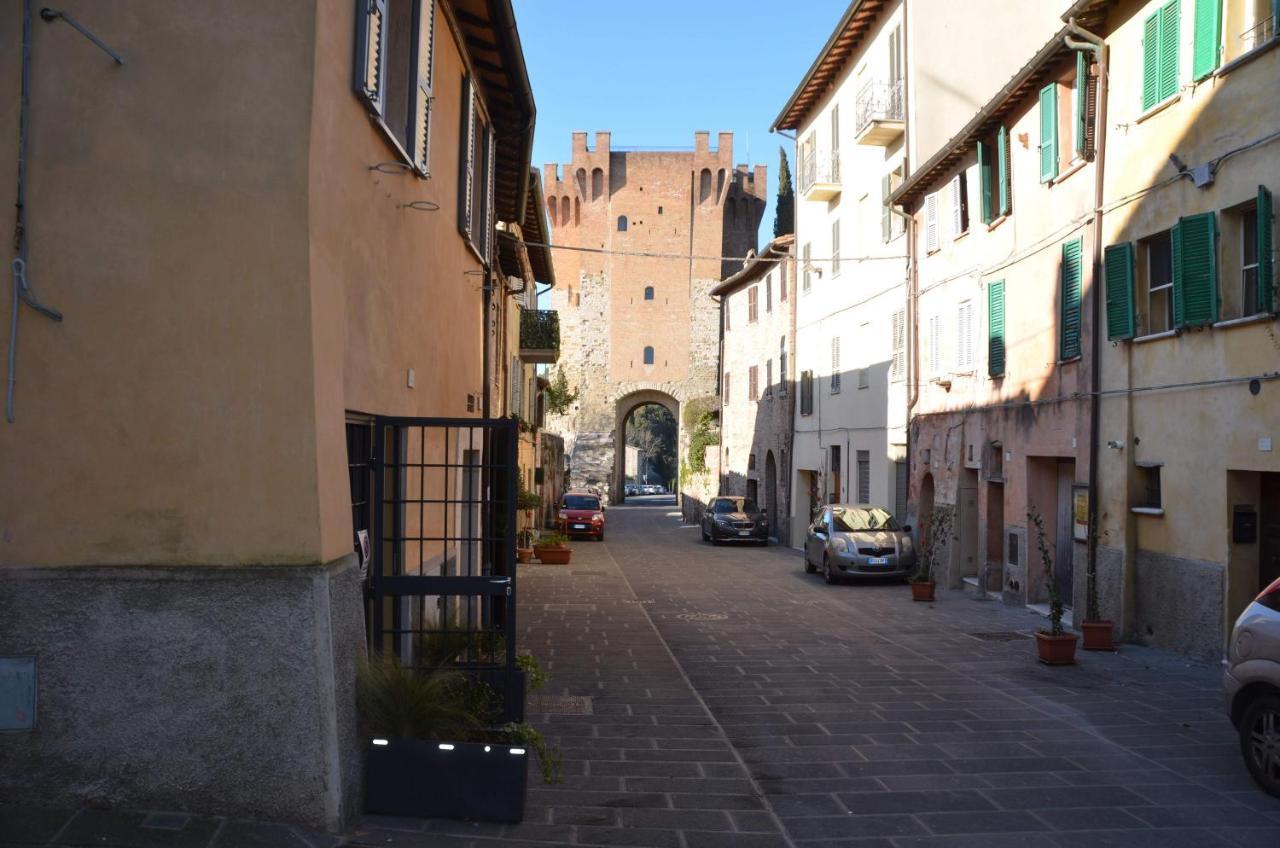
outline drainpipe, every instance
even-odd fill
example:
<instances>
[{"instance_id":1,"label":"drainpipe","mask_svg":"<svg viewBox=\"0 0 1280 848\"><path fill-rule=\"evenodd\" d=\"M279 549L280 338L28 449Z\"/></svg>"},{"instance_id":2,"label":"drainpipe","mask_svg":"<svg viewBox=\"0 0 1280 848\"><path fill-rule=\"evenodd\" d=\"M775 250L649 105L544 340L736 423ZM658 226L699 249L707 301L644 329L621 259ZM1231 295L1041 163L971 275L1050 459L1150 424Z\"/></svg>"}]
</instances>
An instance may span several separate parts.
<instances>
[{"instance_id":1,"label":"drainpipe","mask_svg":"<svg viewBox=\"0 0 1280 848\"><path fill-rule=\"evenodd\" d=\"M1068 22L1068 30L1079 39L1067 35L1063 41L1069 49L1092 53L1099 67L1096 98L1094 171L1095 175L1095 206L1093 218L1093 250L1091 306L1092 334L1090 373L1090 416L1088 493L1089 499L1087 555L1086 619L1099 617L1101 610L1089 608L1097 590L1098 506L1098 474L1100 431L1100 391L1102 336L1102 295L1104 176L1107 118L1108 67L1109 51L1103 39L1079 26L1073 16ZM1131 593L1126 591L1125 598L1127 607Z\"/></svg>"},{"instance_id":2,"label":"drainpipe","mask_svg":"<svg viewBox=\"0 0 1280 848\"><path fill-rule=\"evenodd\" d=\"M890 204L889 210L903 219L905 223L904 237L907 245L907 274L906 311L903 330L908 351L906 357L908 394L904 434L909 475L908 490L909 495L913 455L912 426L912 414L918 398L918 311L917 307L918 283L915 237L915 218Z\"/></svg>"}]
</instances>

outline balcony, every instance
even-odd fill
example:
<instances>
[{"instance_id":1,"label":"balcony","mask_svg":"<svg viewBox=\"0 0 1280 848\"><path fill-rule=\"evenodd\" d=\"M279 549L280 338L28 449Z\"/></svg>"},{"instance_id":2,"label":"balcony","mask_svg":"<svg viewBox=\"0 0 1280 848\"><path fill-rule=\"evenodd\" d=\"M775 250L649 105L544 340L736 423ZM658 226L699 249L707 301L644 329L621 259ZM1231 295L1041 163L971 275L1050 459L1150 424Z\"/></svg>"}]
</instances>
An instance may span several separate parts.
<instances>
[{"instance_id":1,"label":"balcony","mask_svg":"<svg viewBox=\"0 0 1280 848\"><path fill-rule=\"evenodd\" d=\"M839 195L841 191L839 152L816 151L811 148L804 153L800 171L800 191L803 199L817 201L829 200Z\"/></svg>"},{"instance_id":2,"label":"balcony","mask_svg":"<svg viewBox=\"0 0 1280 848\"><path fill-rule=\"evenodd\" d=\"M534 364L553 364L559 359L560 339L558 313L553 310L534 310L522 309L520 321L520 357L523 362Z\"/></svg>"},{"instance_id":3,"label":"balcony","mask_svg":"<svg viewBox=\"0 0 1280 848\"><path fill-rule=\"evenodd\" d=\"M905 130L903 88L902 81L888 83L871 82L864 86L857 97L855 139L858 144L887 146L902 136Z\"/></svg>"}]
</instances>

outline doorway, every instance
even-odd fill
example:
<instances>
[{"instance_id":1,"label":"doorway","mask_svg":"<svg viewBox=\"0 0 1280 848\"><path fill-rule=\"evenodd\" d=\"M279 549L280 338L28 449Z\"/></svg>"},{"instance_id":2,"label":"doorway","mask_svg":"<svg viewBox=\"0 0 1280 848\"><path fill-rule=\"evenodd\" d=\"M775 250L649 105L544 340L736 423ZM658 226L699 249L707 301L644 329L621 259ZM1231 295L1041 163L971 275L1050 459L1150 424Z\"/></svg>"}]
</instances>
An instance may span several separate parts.
<instances>
[{"instance_id":1,"label":"doorway","mask_svg":"<svg viewBox=\"0 0 1280 848\"><path fill-rule=\"evenodd\" d=\"M1260 473L1259 552L1259 571L1257 589L1258 593L1272 582L1280 578L1280 473Z\"/></svg>"},{"instance_id":2,"label":"doorway","mask_svg":"<svg viewBox=\"0 0 1280 848\"><path fill-rule=\"evenodd\" d=\"M1004 531L1004 484L999 482L989 482L987 487L986 506L987 525L986 530L986 562L982 586L985 591L1001 591L1003 584L1002 576L1004 557L1003 545Z\"/></svg>"},{"instance_id":3,"label":"doorway","mask_svg":"<svg viewBox=\"0 0 1280 848\"><path fill-rule=\"evenodd\" d=\"M765 470L765 505L770 537L777 539L781 537L778 524L777 493L777 474L776 461L772 451L768 451L766 455Z\"/></svg>"},{"instance_id":4,"label":"doorway","mask_svg":"<svg viewBox=\"0 0 1280 848\"><path fill-rule=\"evenodd\" d=\"M759 504L758 491L758 481L755 479L748 479L746 483L746 498L753 501L758 505Z\"/></svg>"},{"instance_id":5,"label":"doorway","mask_svg":"<svg viewBox=\"0 0 1280 848\"><path fill-rule=\"evenodd\" d=\"M1054 563L1054 580L1064 608L1073 608L1073 590L1074 552L1072 500L1075 481L1074 461L1059 461L1057 468L1056 539Z\"/></svg>"},{"instance_id":6,"label":"doorway","mask_svg":"<svg viewBox=\"0 0 1280 848\"><path fill-rule=\"evenodd\" d=\"M959 575L961 579L977 577L979 552L978 479L976 469L966 468L961 471L957 498L959 542Z\"/></svg>"}]
</instances>

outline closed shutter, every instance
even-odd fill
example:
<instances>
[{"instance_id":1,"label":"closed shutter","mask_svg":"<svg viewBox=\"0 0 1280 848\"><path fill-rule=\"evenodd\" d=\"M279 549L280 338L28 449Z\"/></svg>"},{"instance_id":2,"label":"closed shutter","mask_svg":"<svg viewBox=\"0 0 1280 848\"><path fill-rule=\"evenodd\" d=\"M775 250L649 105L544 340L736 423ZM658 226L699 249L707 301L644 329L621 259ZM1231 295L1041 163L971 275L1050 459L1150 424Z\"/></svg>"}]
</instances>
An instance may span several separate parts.
<instances>
[{"instance_id":1,"label":"closed shutter","mask_svg":"<svg viewBox=\"0 0 1280 848\"><path fill-rule=\"evenodd\" d=\"M977 146L977 154L980 190L980 205L981 219L984 224L990 224L994 218L993 209L993 189L991 152L989 143L978 141Z\"/></svg>"},{"instance_id":2,"label":"closed shutter","mask_svg":"<svg viewBox=\"0 0 1280 848\"><path fill-rule=\"evenodd\" d=\"M871 503L871 470L870 451L860 450L856 452L858 497L859 503L867 504Z\"/></svg>"},{"instance_id":3,"label":"closed shutter","mask_svg":"<svg viewBox=\"0 0 1280 848\"><path fill-rule=\"evenodd\" d=\"M950 186L952 221L952 235L956 236L964 231L963 224L963 198L960 178L958 175L952 179Z\"/></svg>"},{"instance_id":4,"label":"closed shutter","mask_svg":"<svg viewBox=\"0 0 1280 848\"><path fill-rule=\"evenodd\" d=\"M1001 126L997 132L998 201L999 215L1008 215L1011 210L1011 186L1009 169L1010 161L1010 154L1007 128Z\"/></svg>"},{"instance_id":5,"label":"closed shutter","mask_svg":"<svg viewBox=\"0 0 1280 848\"><path fill-rule=\"evenodd\" d=\"M1005 281L991 281L988 286L988 372L992 378L1004 376L1006 364L1005 323Z\"/></svg>"},{"instance_id":6,"label":"closed shutter","mask_svg":"<svg viewBox=\"0 0 1280 848\"><path fill-rule=\"evenodd\" d=\"M491 126L487 134L485 172L486 185L485 190L485 212L483 224L485 228L481 240L481 254L488 263L493 259L491 251L496 221L495 216L496 170L496 133Z\"/></svg>"},{"instance_id":7,"label":"closed shutter","mask_svg":"<svg viewBox=\"0 0 1280 848\"><path fill-rule=\"evenodd\" d=\"M1257 200L1257 233L1256 240L1258 259L1258 296L1257 311L1269 313L1275 311L1275 292L1272 227L1273 209L1272 193L1264 186L1259 186Z\"/></svg>"},{"instance_id":8,"label":"closed shutter","mask_svg":"<svg viewBox=\"0 0 1280 848\"><path fill-rule=\"evenodd\" d=\"M425 176L429 173L429 150L432 101L433 51L435 0L420 0L417 12L418 17L416 31L418 35L412 62L416 70L417 84L414 94L408 129L408 137L411 141L414 164L419 173Z\"/></svg>"},{"instance_id":9,"label":"closed shutter","mask_svg":"<svg viewBox=\"0 0 1280 848\"><path fill-rule=\"evenodd\" d=\"M930 322L930 372L936 376L941 371L941 316L936 315L931 317Z\"/></svg>"},{"instance_id":10,"label":"closed shutter","mask_svg":"<svg viewBox=\"0 0 1280 848\"><path fill-rule=\"evenodd\" d=\"M1172 233L1175 325L1179 327L1201 326L1217 321L1219 312L1216 265L1216 219L1214 213L1210 212L1181 218Z\"/></svg>"},{"instance_id":11,"label":"closed shutter","mask_svg":"<svg viewBox=\"0 0 1280 848\"><path fill-rule=\"evenodd\" d=\"M927 196L925 204L925 220L926 252L932 252L939 248L937 197L935 192Z\"/></svg>"},{"instance_id":12,"label":"closed shutter","mask_svg":"<svg viewBox=\"0 0 1280 848\"><path fill-rule=\"evenodd\" d=\"M1221 16L1223 0L1196 0L1194 15L1193 78L1198 80L1207 76L1217 68L1220 59L1221 41Z\"/></svg>"},{"instance_id":13,"label":"closed shutter","mask_svg":"<svg viewBox=\"0 0 1280 848\"><path fill-rule=\"evenodd\" d=\"M459 148L459 196L458 229L469 241L472 236L472 203L475 161L475 105L471 77L466 75L462 82L460 139Z\"/></svg>"},{"instance_id":14,"label":"closed shutter","mask_svg":"<svg viewBox=\"0 0 1280 848\"><path fill-rule=\"evenodd\" d=\"M1060 360L1066 360L1081 356L1081 323L1082 241L1078 239L1062 245L1061 279L1060 350Z\"/></svg>"},{"instance_id":15,"label":"closed shutter","mask_svg":"<svg viewBox=\"0 0 1280 848\"><path fill-rule=\"evenodd\" d=\"M1180 0L1172 0L1160 9L1159 66L1159 86L1158 99L1162 101L1176 94L1178 90L1179 58L1179 36Z\"/></svg>"},{"instance_id":16,"label":"closed shutter","mask_svg":"<svg viewBox=\"0 0 1280 848\"><path fill-rule=\"evenodd\" d=\"M891 179L891 175L887 174L882 177L882 213L881 217L882 239L883 243L888 243L892 237L892 219L893 215L890 209L888 200L892 192Z\"/></svg>"},{"instance_id":17,"label":"closed shutter","mask_svg":"<svg viewBox=\"0 0 1280 848\"><path fill-rule=\"evenodd\" d=\"M1133 245L1127 242L1106 247L1104 254L1106 297L1107 338L1112 341L1133 338L1135 334L1134 259Z\"/></svg>"},{"instance_id":18,"label":"closed shutter","mask_svg":"<svg viewBox=\"0 0 1280 848\"><path fill-rule=\"evenodd\" d=\"M1040 182L1049 182L1058 175L1058 152L1057 83L1051 83L1040 90L1039 96L1040 142L1039 148L1040 158Z\"/></svg>"},{"instance_id":19,"label":"closed shutter","mask_svg":"<svg viewBox=\"0 0 1280 848\"><path fill-rule=\"evenodd\" d=\"M1160 29L1159 24L1160 14L1159 10L1144 20L1143 43L1142 107L1144 111L1159 103L1159 70L1160 48L1159 39Z\"/></svg>"},{"instance_id":20,"label":"closed shutter","mask_svg":"<svg viewBox=\"0 0 1280 848\"><path fill-rule=\"evenodd\" d=\"M358 0L356 27L355 89L367 102L371 109L379 116L384 114L385 96L384 79L386 44L387 0Z\"/></svg>"},{"instance_id":21,"label":"closed shutter","mask_svg":"<svg viewBox=\"0 0 1280 848\"><path fill-rule=\"evenodd\" d=\"M1081 50L1076 52L1076 69L1074 98L1075 110L1074 150L1079 157L1085 158L1091 149L1089 134L1089 90L1090 86L1089 71L1089 60L1085 51Z\"/></svg>"},{"instance_id":22,"label":"closed shutter","mask_svg":"<svg viewBox=\"0 0 1280 848\"><path fill-rule=\"evenodd\" d=\"M900 309L893 312L891 325L892 335L892 348L891 379L898 380L904 376L905 354L905 310Z\"/></svg>"},{"instance_id":23,"label":"closed shutter","mask_svg":"<svg viewBox=\"0 0 1280 848\"><path fill-rule=\"evenodd\" d=\"M837 336L832 338L831 343L831 366L832 370L830 380L830 389L831 393L838 393L841 388L840 355L840 338Z\"/></svg>"}]
</instances>

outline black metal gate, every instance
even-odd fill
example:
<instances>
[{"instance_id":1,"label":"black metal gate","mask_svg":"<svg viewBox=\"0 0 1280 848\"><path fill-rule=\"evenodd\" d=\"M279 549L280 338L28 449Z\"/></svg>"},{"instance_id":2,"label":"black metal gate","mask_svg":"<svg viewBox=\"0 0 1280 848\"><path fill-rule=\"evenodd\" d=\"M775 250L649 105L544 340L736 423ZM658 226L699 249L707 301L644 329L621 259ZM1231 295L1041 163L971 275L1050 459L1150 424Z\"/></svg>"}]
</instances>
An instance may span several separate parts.
<instances>
[{"instance_id":1,"label":"black metal gate","mask_svg":"<svg viewBox=\"0 0 1280 848\"><path fill-rule=\"evenodd\" d=\"M518 425L514 420L377 417L373 421L371 558L367 600L370 649L395 656L403 665L423 670L449 666L490 684L503 704L503 721L522 720L523 690L516 666L516 593L515 544L518 471Z\"/></svg>"}]
</instances>

